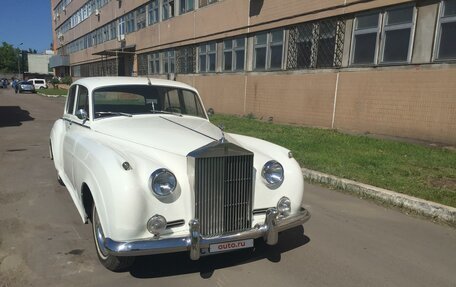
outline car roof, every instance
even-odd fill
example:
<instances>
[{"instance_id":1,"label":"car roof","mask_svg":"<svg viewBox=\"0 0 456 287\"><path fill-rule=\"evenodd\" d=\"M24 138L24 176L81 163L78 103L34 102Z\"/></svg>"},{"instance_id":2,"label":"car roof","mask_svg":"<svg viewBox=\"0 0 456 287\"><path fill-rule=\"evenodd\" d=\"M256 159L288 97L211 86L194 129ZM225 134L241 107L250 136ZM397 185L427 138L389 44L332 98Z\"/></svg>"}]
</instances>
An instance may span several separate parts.
<instances>
[{"instance_id":1,"label":"car roof","mask_svg":"<svg viewBox=\"0 0 456 287\"><path fill-rule=\"evenodd\" d=\"M140 77L120 77L93 77L83 78L76 81L72 84L79 84L84 86L90 90L101 87L105 86L126 85L149 85L149 79L151 85L163 86L174 87L192 90L196 92L196 89L186 84L180 82L168 80L152 78Z\"/></svg>"}]
</instances>

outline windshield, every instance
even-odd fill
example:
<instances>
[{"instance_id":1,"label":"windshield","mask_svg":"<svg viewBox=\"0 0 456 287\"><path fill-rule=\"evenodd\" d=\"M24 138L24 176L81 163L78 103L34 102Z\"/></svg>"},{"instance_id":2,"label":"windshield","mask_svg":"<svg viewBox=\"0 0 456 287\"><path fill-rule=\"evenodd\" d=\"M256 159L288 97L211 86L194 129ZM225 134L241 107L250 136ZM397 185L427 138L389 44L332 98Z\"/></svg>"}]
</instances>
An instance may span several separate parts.
<instances>
[{"instance_id":1,"label":"windshield","mask_svg":"<svg viewBox=\"0 0 456 287\"><path fill-rule=\"evenodd\" d=\"M188 115L206 118L204 111L198 97L194 92L180 88L143 85L119 85L99 88L93 91L93 103L94 117L99 118L109 116L145 114L165 114Z\"/></svg>"}]
</instances>

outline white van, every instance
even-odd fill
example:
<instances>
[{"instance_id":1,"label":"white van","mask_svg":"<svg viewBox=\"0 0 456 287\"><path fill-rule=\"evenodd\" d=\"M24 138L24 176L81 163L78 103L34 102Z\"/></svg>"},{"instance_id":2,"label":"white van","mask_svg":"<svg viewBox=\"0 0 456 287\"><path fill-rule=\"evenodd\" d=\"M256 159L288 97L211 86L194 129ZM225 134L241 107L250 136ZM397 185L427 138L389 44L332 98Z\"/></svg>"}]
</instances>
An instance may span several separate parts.
<instances>
[{"instance_id":1,"label":"white van","mask_svg":"<svg viewBox=\"0 0 456 287\"><path fill-rule=\"evenodd\" d=\"M28 82L32 83L34 85L35 89L43 89L47 88L47 84L45 80L46 79L29 79Z\"/></svg>"}]
</instances>

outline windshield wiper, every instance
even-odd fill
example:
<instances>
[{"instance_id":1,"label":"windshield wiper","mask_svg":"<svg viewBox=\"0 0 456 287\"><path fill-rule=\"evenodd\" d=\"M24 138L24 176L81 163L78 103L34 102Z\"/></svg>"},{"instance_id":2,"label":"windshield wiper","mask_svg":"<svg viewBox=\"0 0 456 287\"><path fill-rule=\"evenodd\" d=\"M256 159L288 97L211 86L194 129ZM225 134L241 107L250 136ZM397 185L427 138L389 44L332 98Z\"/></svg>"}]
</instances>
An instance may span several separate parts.
<instances>
[{"instance_id":1,"label":"windshield wiper","mask_svg":"<svg viewBox=\"0 0 456 287\"><path fill-rule=\"evenodd\" d=\"M95 112L95 115L110 115L121 116L132 117L132 114L120 112L104 111L100 112Z\"/></svg>"},{"instance_id":2,"label":"windshield wiper","mask_svg":"<svg viewBox=\"0 0 456 287\"><path fill-rule=\"evenodd\" d=\"M150 110L151 113L158 114L166 114L173 115L181 117L183 116L182 114L168 111L158 110Z\"/></svg>"}]
</instances>

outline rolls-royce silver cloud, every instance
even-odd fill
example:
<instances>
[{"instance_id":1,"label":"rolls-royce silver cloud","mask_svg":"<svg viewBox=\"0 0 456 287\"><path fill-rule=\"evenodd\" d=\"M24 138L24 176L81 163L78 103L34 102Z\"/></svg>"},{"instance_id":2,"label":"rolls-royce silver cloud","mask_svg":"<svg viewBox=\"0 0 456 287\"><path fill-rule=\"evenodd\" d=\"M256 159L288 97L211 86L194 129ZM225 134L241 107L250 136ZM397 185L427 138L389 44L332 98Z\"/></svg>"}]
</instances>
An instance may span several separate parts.
<instances>
[{"instance_id":1,"label":"rolls-royce silver cloud","mask_svg":"<svg viewBox=\"0 0 456 287\"><path fill-rule=\"evenodd\" d=\"M59 182L66 186L84 223L91 221L96 251L101 262L107 268L114 271L127 270L137 256L188 251L190 259L197 260L202 256L254 247L254 239L263 238L268 245L277 244L279 232L301 225L310 218L309 212L301 206L304 184L299 165L287 149L256 138L227 133L211 123L197 91L191 86L174 81L144 78L122 77L98 77L78 80L71 85L62 117L54 123L50 136L50 155L57 171Z\"/></svg>"}]
</instances>

